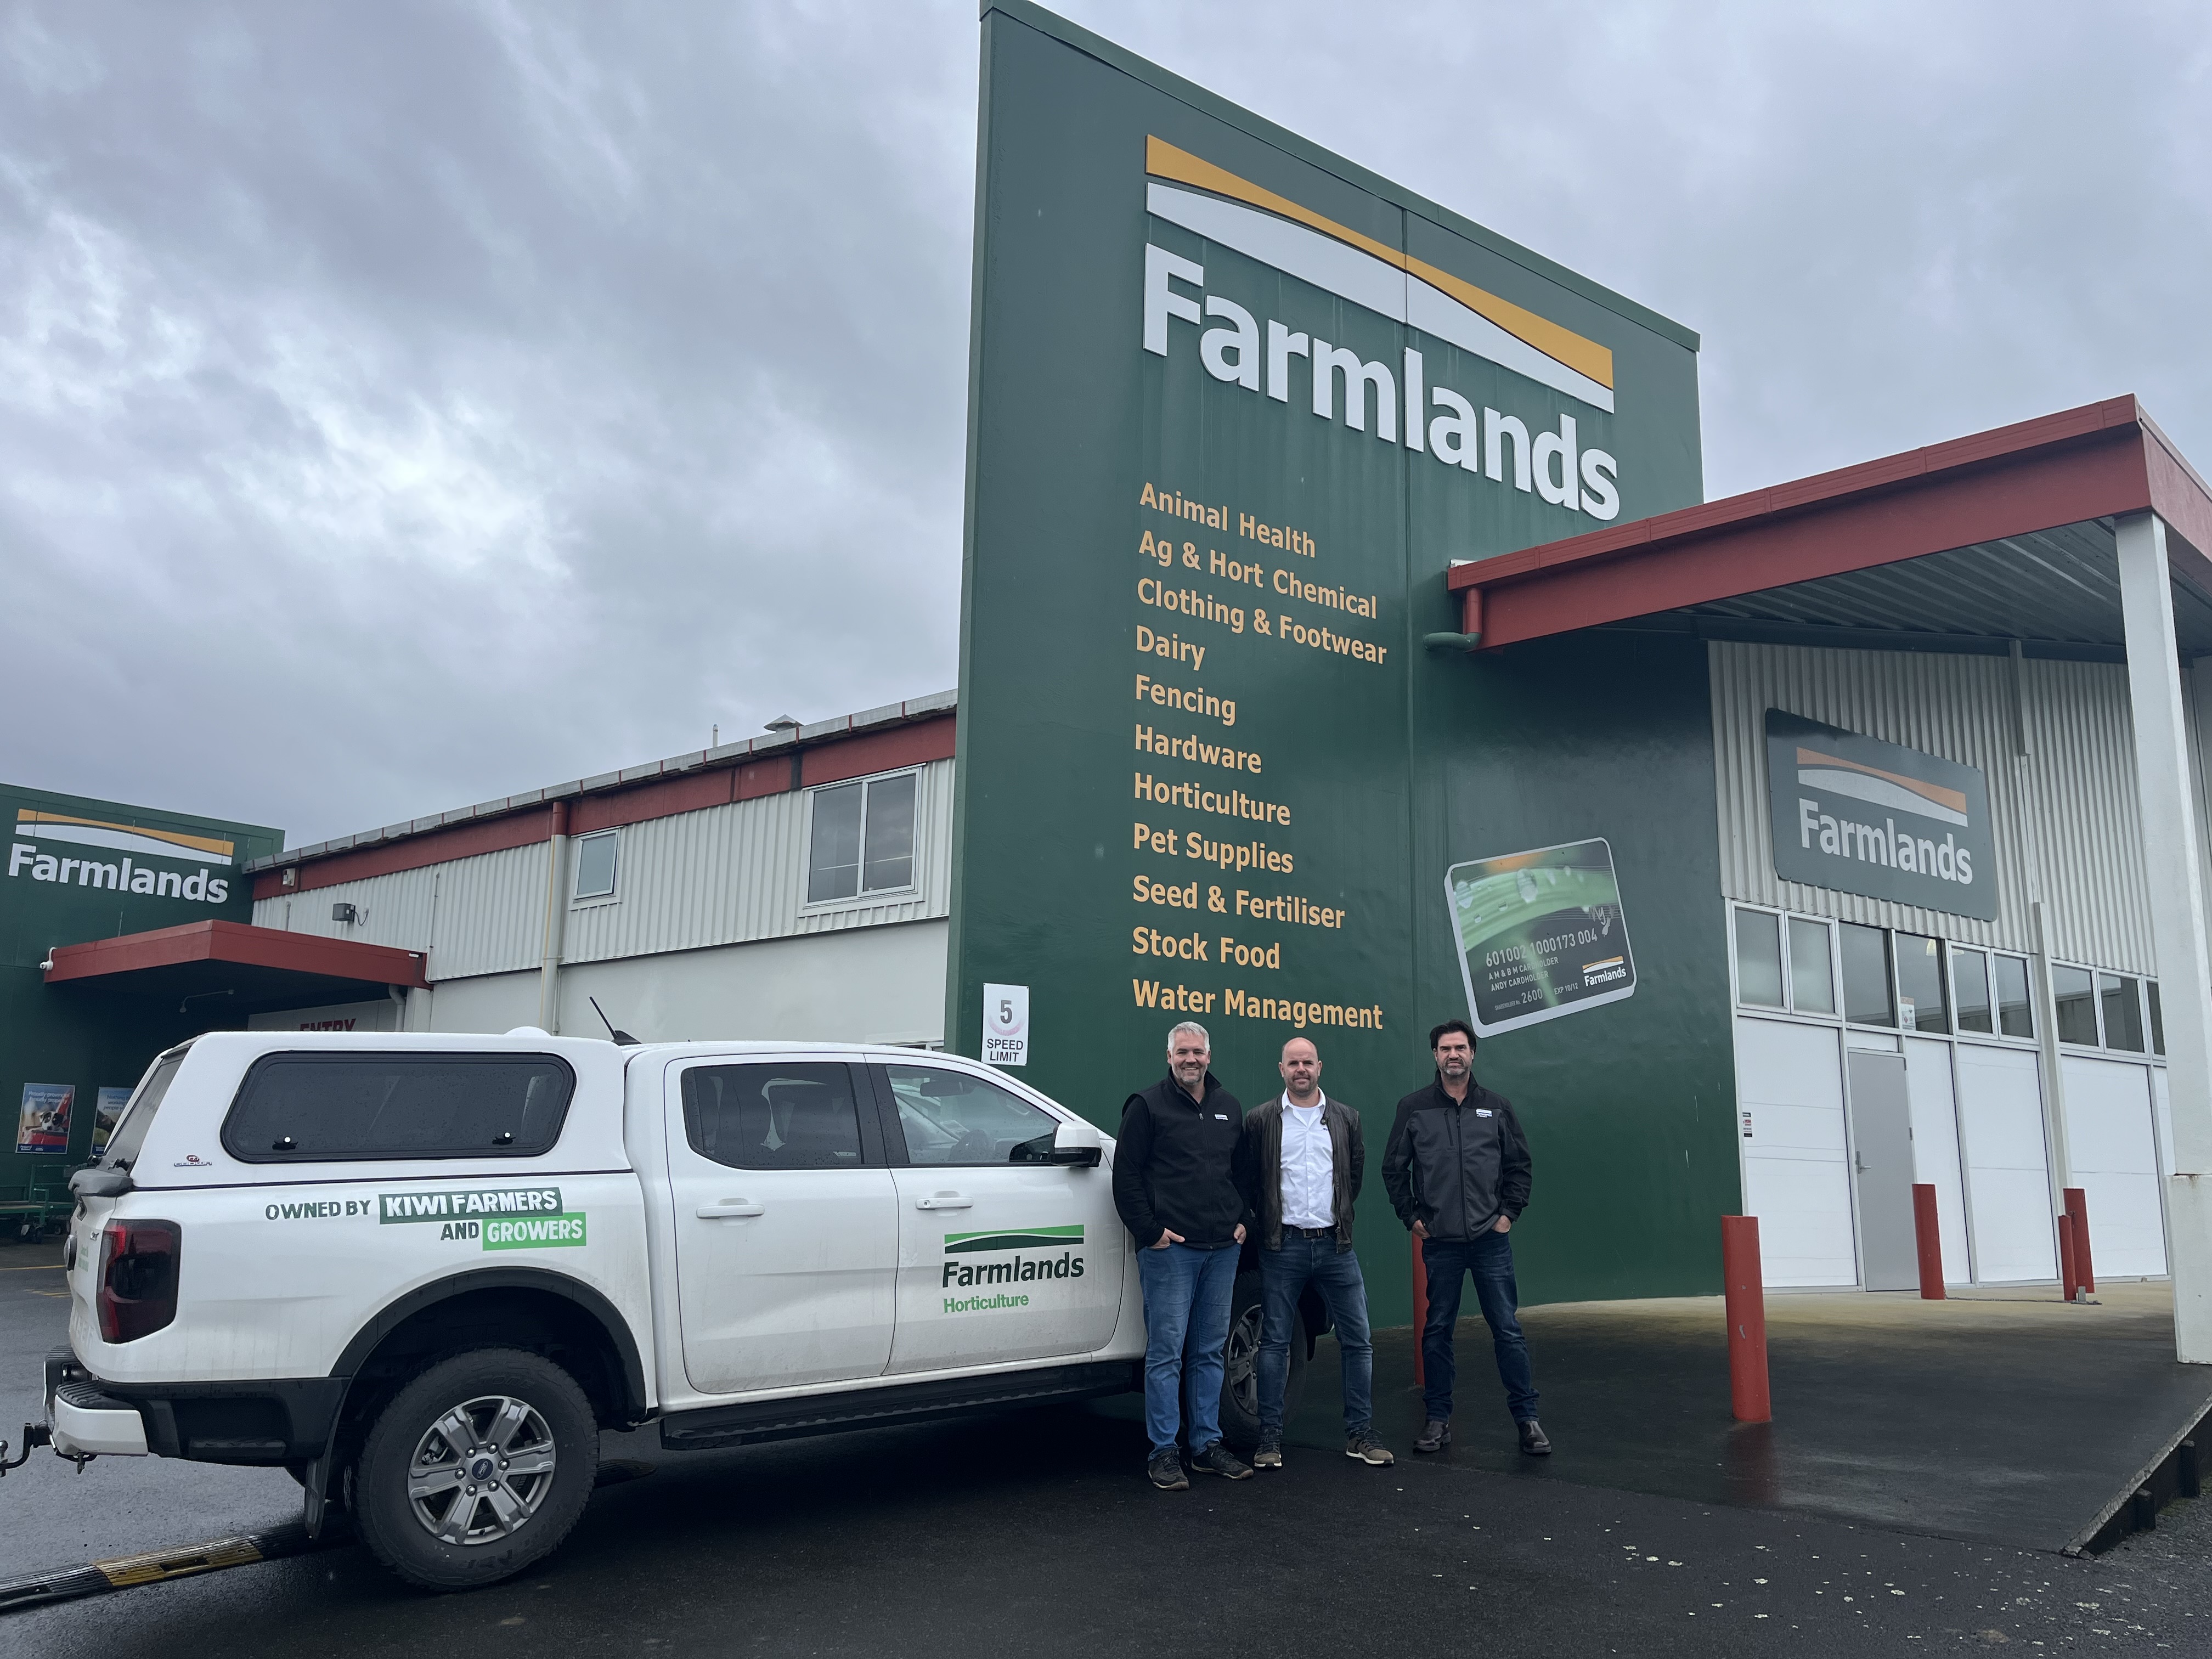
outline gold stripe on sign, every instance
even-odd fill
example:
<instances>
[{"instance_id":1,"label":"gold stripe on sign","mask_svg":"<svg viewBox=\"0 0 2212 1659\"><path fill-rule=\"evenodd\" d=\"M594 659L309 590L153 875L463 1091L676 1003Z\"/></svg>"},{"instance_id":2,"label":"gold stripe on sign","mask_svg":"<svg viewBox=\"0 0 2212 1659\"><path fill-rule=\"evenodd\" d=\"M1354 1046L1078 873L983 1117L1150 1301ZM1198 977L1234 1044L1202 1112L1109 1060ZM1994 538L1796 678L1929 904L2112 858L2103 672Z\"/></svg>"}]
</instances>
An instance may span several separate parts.
<instances>
[{"instance_id":1,"label":"gold stripe on sign","mask_svg":"<svg viewBox=\"0 0 2212 1659\"><path fill-rule=\"evenodd\" d=\"M1350 228L1155 137L1147 136L1146 170L1149 174L1184 183L1261 208L1315 229L1421 279L1534 348L1611 390L1615 383L1611 349L1420 259Z\"/></svg>"},{"instance_id":2,"label":"gold stripe on sign","mask_svg":"<svg viewBox=\"0 0 2212 1659\"><path fill-rule=\"evenodd\" d=\"M234 850L234 842L137 825L118 823L23 808L17 811L18 823L48 823L106 830L165 842L197 851L228 857Z\"/></svg>"}]
</instances>

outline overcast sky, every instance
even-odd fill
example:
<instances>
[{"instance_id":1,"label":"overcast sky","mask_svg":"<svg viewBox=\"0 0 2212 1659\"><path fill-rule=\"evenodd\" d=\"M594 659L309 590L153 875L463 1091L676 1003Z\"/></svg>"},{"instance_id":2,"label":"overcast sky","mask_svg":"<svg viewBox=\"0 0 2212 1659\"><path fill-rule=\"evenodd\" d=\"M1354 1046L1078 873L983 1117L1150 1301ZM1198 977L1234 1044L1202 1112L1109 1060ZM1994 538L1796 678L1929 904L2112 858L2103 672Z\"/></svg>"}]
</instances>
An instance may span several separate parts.
<instances>
[{"instance_id":1,"label":"overcast sky","mask_svg":"<svg viewBox=\"0 0 2212 1659\"><path fill-rule=\"evenodd\" d=\"M809 720L946 688L954 683L977 40L974 5L537 3L0 3L0 778L39 787L270 823L298 844L698 747L787 713ZM1066 0L1081 23L1699 330L1709 497L2134 391L2202 469L2212 468L2212 24L2201 3L1410 3Z\"/></svg>"}]
</instances>

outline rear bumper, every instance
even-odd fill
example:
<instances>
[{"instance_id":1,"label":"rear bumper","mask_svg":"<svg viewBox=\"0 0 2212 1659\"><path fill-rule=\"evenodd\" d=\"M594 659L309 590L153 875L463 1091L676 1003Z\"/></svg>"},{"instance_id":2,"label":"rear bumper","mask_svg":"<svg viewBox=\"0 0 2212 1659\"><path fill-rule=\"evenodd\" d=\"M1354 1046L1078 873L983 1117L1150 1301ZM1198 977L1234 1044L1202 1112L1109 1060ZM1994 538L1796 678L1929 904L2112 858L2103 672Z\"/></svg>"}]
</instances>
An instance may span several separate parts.
<instances>
[{"instance_id":1,"label":"rear bumper","mask_svg":"<svg viewBox=\"0 0 2212 1659\"><path fill-rule=\"evenodd\" d=\"M149 1451L143 1418L138 1410L80 1383L66 1383L48 1400L48 1422L55 1449L65 1455L145 1455Z\"/></svg>"},{"instance_id":2,"label":"rear bumper","mask_svg":"<svg viewBox=\"0 0 2212 1659\"><path fill-rule=\"evenodd\" d=\"M269 1379L183 1383L112 1382L90 1375L67 1348L48 1354L46 1369L48 1421L58 1445L66 1439L76 1450L108 1455L150 1455L211 1462L264 1466L308 1462L325 1450L348 1384L345 1378Z\"/></svg>"}]
</instances>

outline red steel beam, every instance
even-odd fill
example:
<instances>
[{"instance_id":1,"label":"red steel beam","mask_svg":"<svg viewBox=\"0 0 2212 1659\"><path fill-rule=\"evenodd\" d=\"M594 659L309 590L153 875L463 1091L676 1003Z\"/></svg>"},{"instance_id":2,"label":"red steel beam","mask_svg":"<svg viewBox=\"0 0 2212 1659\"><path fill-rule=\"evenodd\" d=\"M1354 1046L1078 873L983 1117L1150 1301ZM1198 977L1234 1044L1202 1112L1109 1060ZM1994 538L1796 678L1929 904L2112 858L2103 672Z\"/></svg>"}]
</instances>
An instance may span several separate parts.
<instances>
[{"instance_id":1,"label":"red steel beam","mask_svg":"<svg viewBox=\"0 0 2212 1659\"><path fill-rule=\"evenodd\" d=\"M1447 584L1462 599L1464 617L1481 617L1482 649L1777 587L2109 515L2156 509L2179 533L2175 572L2212 592L2212 493L2129 396L1660 516L1454 568Z\"/></svg>"}]
</instances>

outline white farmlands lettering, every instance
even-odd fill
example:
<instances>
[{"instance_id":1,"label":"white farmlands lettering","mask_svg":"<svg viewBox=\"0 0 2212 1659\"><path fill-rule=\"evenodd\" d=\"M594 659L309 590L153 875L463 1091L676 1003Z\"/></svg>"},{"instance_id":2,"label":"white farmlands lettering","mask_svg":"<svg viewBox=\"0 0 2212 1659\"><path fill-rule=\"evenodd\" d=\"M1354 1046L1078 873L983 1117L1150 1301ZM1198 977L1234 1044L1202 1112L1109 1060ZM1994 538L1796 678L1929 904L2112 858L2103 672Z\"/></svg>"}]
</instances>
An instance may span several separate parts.
<instances>
[{"instance_id":1,"label":"white farmlands lettering","mask_svg":"<svg viewBox=\"0 0 2212 1659\"><path fill-rule=\"evenodd\" d=\"M1509 453L1512 488L1604 522L1619 516L1618 462L1606 450L1579 448L1576 417L1561 414L1557 429L1536 432L1517 416L1486 408L1478 413L1467 398L1447 386L1427 386L1423 353L1409 346L1402 350L1401 379L1384 362L1364 361L1356 352L1267 319L1264 352L1259 321L1246 307L1217 295L1203 294L1202 301L1176 291L1173 283L1204 289L1205 267L1147 243L1143 301L1143 349L1158 356L1168 355L1171 319L1199 325L1200 362L1212 378L1261 395L1263 356L1266 397L1287 404L1292 357L1307 362L1314 416L1337 420L1337 386L1344 386L1343 424L1364 433L1372 406L1375 435L1382 441L1401 442L1401 401L1405 447L1494 481L1506 482Z\"/></svg>"}]
</instances>

